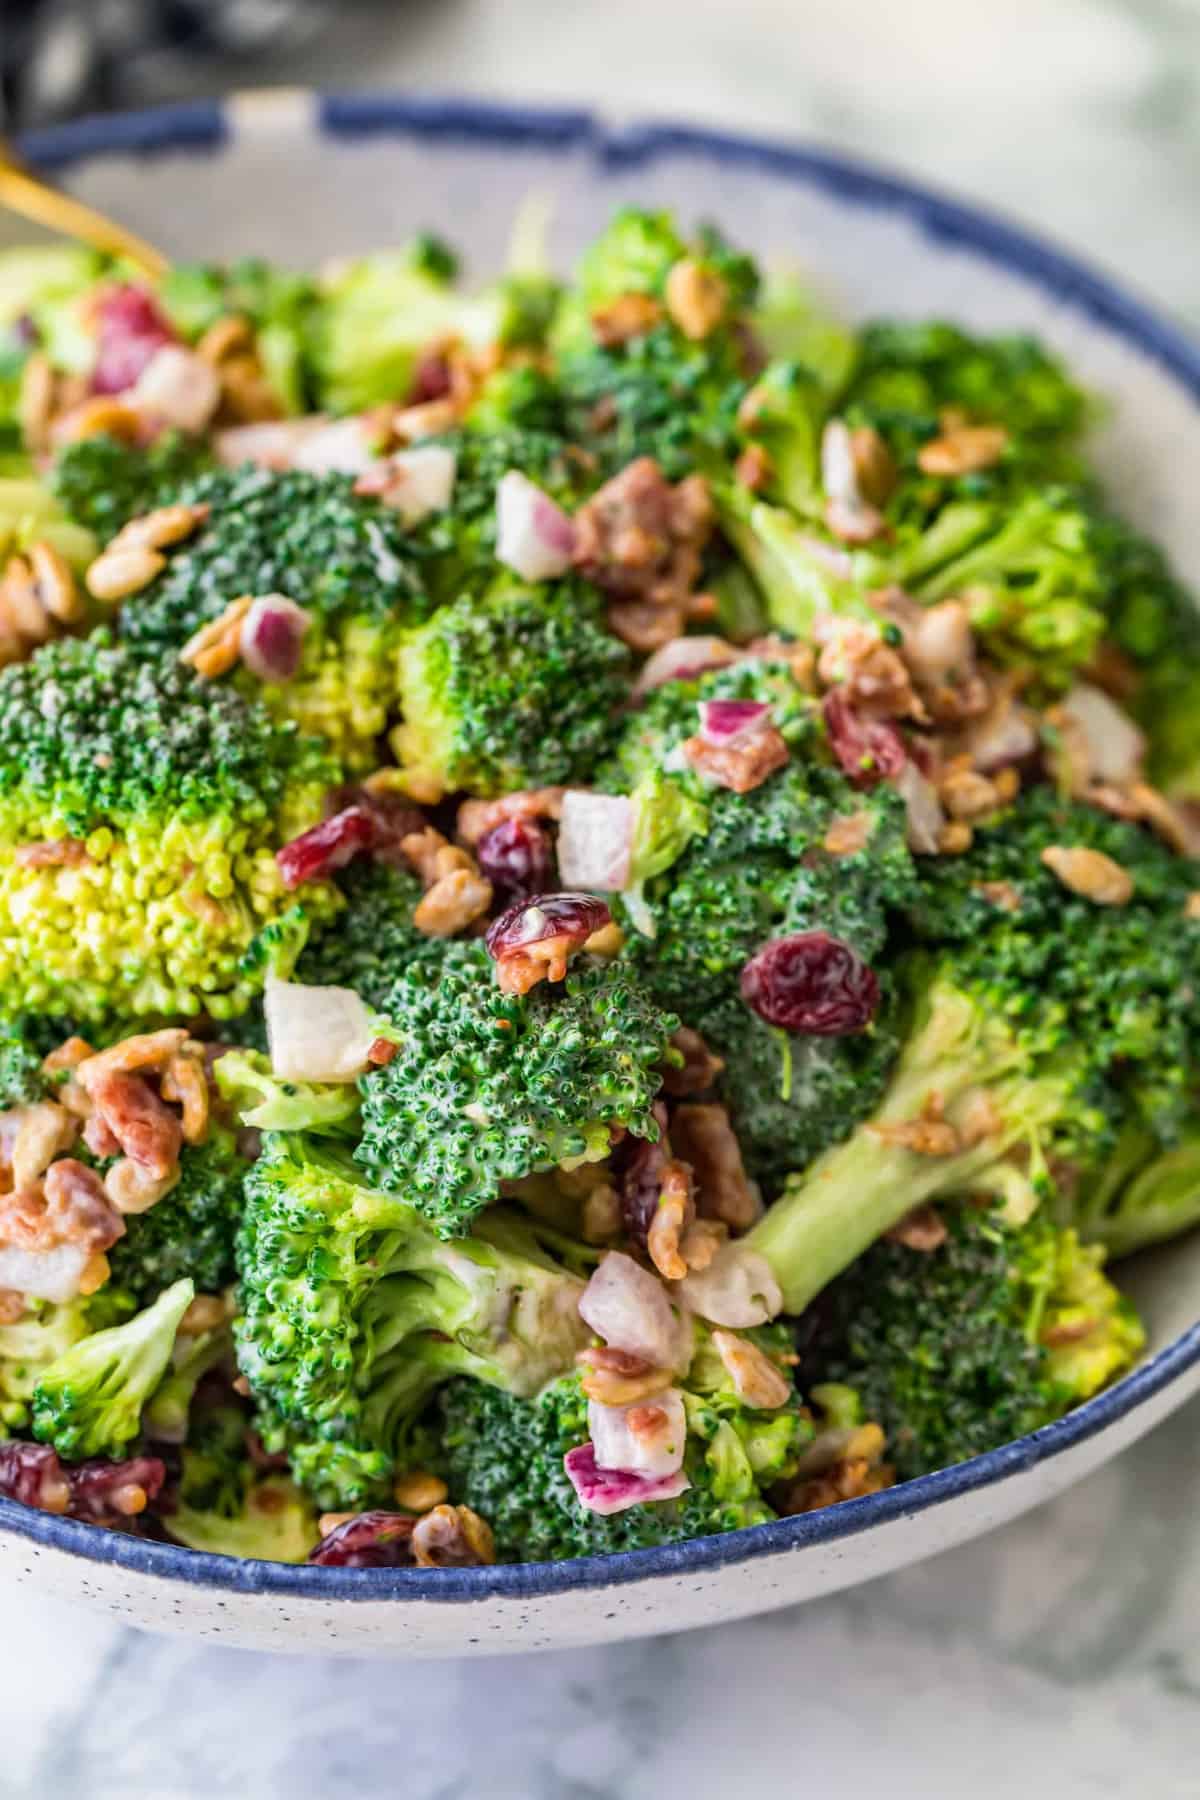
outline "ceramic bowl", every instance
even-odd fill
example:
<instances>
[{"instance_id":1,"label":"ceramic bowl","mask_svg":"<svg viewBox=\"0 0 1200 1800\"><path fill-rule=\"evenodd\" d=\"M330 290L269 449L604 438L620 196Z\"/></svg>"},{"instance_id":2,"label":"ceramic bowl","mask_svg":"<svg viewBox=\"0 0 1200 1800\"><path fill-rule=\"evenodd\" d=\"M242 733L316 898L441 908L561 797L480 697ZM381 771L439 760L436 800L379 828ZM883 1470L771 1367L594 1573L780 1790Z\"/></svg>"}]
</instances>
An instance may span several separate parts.
<instances>
[{"instance_id":1,"label":"ceramic bowl","mask_svg":"<svg viewBox=\"0 0 1200 1800\"><path fill-rule=\"evenodd\" d=\"M1042 334L1112 406L1095 451L1127 510L1168 544L1184 574L1200 578L1200 539L1191 528L1200 473L1200 353L1140 301L1055 249L994 217L828 153L662 124L613 128L585 114L428 99L324 98L284 91L73 124L31 138L25 152L71 187L178 255L226 257L253 251L300 263L386 244L430 224L464 245L477 271L498 267L516 205L533 192L554 202L553 252L565 263L621 200L668 206L719 220L756 251L799 259L849 313L943 314L979 328L1027 328ZM247 1563L140 1540L0 1502L0 1571L48 1594L77 1598L137 1624L248 1646L354 1654L465 1654L578 1645L717 1623L818 1596L898 1568L988 1530L1058 1493L1135 1441L1200 1387L1200 1233L1124 1271L1149 1324L1149 1352L1134 1373L1057 1424L963 1465L826 1511L676 1547L560 1564L445 1571L342 1570Z\"/></svg>"}]
</instances>

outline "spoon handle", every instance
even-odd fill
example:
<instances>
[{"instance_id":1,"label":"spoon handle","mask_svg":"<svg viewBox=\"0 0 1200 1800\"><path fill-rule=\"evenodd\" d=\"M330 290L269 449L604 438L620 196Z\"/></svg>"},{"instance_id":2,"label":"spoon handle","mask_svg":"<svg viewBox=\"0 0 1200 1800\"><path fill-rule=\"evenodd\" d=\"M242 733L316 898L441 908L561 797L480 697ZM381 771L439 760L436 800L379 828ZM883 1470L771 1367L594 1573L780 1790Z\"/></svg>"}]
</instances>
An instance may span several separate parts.
<instances>
[{"instance_id":1,"label":"spoon handle","mask_svg":"<svg viewBox=\"0 0 1200 1800\"><path fill-rule=\"evenodd\" d=\"M136 264L152 279L160 279L169 269L169 258L127 229L84 203L53 188L15 162L6 147L0 147L0 206L29 220L83 241L104 252L124 257Z\"/></svg>"}]
</instances>

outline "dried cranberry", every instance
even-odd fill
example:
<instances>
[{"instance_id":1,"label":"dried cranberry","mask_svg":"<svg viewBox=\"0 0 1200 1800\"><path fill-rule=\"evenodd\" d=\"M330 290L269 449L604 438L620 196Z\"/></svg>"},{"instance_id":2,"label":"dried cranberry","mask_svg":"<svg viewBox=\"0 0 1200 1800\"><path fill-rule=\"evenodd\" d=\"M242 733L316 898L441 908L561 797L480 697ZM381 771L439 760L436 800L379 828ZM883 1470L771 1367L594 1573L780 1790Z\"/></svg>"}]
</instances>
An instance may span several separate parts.
<instances>
[{"instance_id":1,"label":"dried cranberry","mask_svg":"<svg viewBox=\"0 0 1200 1800\"><path fill-rule=\"evenodd\" d=\"M92 390L98 394L123 393L134 386L159 348L177 341L175 334L151 295L145 290L129 283L111 288L99 298L96 309L97 351L91 382Z\"/></svg>"},{"instance_id":2,"label":"dried cranberry","mask_svg":"<svg viewBox=\"0 0 1200 1800\"><path fill-rule=\"evenodd\" d=\"M308 1562L315 1565L365 1568L407 1566L414 1562L410 1541L417 1520L411 1516L375 1510L359 1514L337 1526L325 1536L310 1554Z\"/></svg>"},{"instance_id":3,"label":"dried cranberry","mask_svg":"<svg viewBox=\"0 0 1200 1800\"><path fill-rule=\"evenodd\" d=\"M28 1506L60 1513L66 1512L69 1502L69 1488L66 1476L55 1451L49 1446L11 1440L0 1443L0 1497L15 1500Z\"/></svg>"},{"instance_id":4,"label":"dried cranberry","mask_svg":"<svg viewBox=\"0 0 1200 1800\"><path fill-rule=\"evenodd\" d=\"M13 344L22 348L32 348L41 341L41 333L32 315L27 312L22 312L11 322L9 330Z\"/></svg>"},{"instance_id":5,"label":"dried cranberry","mask_svg":"<svg viewBox=\"0 0 1200 1800\"><path fill-rule=\"evenodd\" d=\"M141 1456L122 1461L92 1460L64 1470L70 1485L70 1512L74 1517L106 1525L126 1524L158 1497L166 1477L166 1467L161 1458Z\"/></svg>"},{"instance_id":6,"label":"dried cranberry","mask_svg":"<svg viewBox=\"0 0 1200 1800\"><path fill-rule=\"evenodd\" d=\"M491 881L496 892L510 902L523 901L535 894L545 891L552 877L552 855L549 837L539 825L516 818L502 821L483 834L476 845L476 856L482 873Z\"/></svg>"},{"instance_id":7,"label":"dried cranberry","mask_svg":"<svg viewBox=\"0 0 1200 1800\"><path fill-rule=\"evenodd\" d=\"M361 805L355 804L344 808L280 848L276 853L276 860L286 888L292 889L308 881L322 878L347 864L357 855L374 847L378 837L378 828L369 811Z\"/></svg>"},{"instance_id":8,"label":"dried cranberry","mask_svg":"<svg viewBox=\"0 0 1200 1800\"><path fill-rule=\"evenodd\" d=\"M448 397L452 389L452 374L449 362L444 354L435 351L423 354L417 361L405 402L410 405L427 403Z\"/></svg>"},{"instance_id":9,"label":"dried cranberry","mask_svg":"<svg viewBox=\"0 0 1200 1800\"><path fill-rule=\"evenodd\" d=\"M606 902L593 895L576 892L560 892L538 895L509 907L489 928L485 941L488 952L495 960L524 951L531 945L553 939L567 939L580 946L597 931L611 922L611 912Z\"/></svg>"},{"instance_id":10,"label":"dried cranberry","mask_svg":"<svg viewBox=\"0 0 1200 1800\"><path fill-rule=\"evenodd\" d=\"M612 1168L617 1181L622 1226L629 1240L643 1249L647 1246L649 1229L658 1208L667 1153L664 1142L667 1128L667 1112L663 1102L655 1102L653 1113L662 1135L658 1141L625 1137L612 1155Z\"/></svg>"},{"instance_id":11,"label":"dried cranberry","mask_svg":"<svg viewBox=\"0 0 1200 1800\"><path fill-rule=\"evenodd\" d=\"M901 772L908 761L904 738L894 723L858 712L838 688L825 695L823 712L827 735L836 760L856 788L868 788Z\"/></svg>"},{"instance_id":12,"label":"dried cranberry","mask_svg":"<svg viewBox=\"0 0 1200 1800\"><path fill-rule=\"evenodd\" d=\"M879 986L873 971L847 944L824 931L808 931L768 942L743 967L740 992L749 1006L769 1024L791 1032L815 1036L843 1036L863 1030L873 1018L879 1006Z\"/></svg>"}]
</instances>

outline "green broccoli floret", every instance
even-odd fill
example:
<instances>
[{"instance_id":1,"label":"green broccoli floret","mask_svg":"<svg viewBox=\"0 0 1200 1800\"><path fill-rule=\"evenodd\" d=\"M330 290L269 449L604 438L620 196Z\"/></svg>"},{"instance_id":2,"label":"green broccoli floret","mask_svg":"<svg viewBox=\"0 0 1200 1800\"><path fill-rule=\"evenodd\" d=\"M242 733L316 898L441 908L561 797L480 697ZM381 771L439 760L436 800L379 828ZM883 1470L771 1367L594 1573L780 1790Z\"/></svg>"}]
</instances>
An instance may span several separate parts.
<instances>
[{"instance_id":1,"label":"green broccoli floret","mask_svg":"<svg viewBox=\"0 0 1200 1800\"><path fill-rule=\"evenodd\" d=\"M201 681L173 658L140 655L98 633L86 640L62 639L0 674L0 983L10 1006L86 1020L168 1014L232 1016L261 985L262 973L239 965L257 934L291 906L273 851L320 818L323 796L336 774L319 747L222 684ZM302 896L308 912L322 917L338 904L333 890L311 883ZM19 859L13 851L28 844L50 849Z\"/></svg>"},{"instance_id":2,"label":"green broccoli floret","mask_svg":"<svg viewBox=\"0 0 1200 1800\"><path fill-rule=\"evenodd\" d=\"M61 555L76 574L81 574L98 553L100 546L92 531L72 517L56 495L38 479L0 475L0 566L5 565L12 554L26 552L36 543L47 544Z\"/></svg>"},{"instance_id":3,"label":"green broccoli floret","mask_svg":"<svg viewBox=\"0 0 1200 1800\"><path fill-rule=\"evenodd\" d=\"M751 1410L733 1393L723 1369L710 1378L708 1358L698 1358L683 1390L688 1430L684 1469L691 1485L678 1500L641 1504L605 1517L582 1508L563 1465L564 1455L588 1441L588 1406L577 1375L558 1380L531 1400L470 1380L454 1381L440 1399L444 1420L441 1443L444 1472L454 1499L470 1506L491 1524L501 1560L554 1560L637 1549L721 1533L768 1521L776 1516L765 1493L794 1472L799 1453L814 1433L796 1398L775 1413ZM691 1385L699 1378L712 1379L702 1390Z\"/></svg>"},{"instance_id":4,"label":"green broccoli floret","mask_svg":"<svg viewBox=\"0 0 1200 1800\"><path fill-rule=\"evenodd\" d=\"M212 467L212 452L203 441L168 432L146 447L137 447L103 434L87 437L65 447L54 461L51 479L54 494L73 520L93 533L100 545L108 542L131 520L175 499L180 491Z\"/></svg>"},{"instance_id":5,"label":"green broccoli floret","mask_svg":"<svg viewBox=\"0 0 1200 1800\"><path fill-rule=\"evenodd\" d=\"M359 1095L355 1087L346 1084L292 1081L275 1077L268 1054L252 1050L236 1050L222 1056L216 1064L215 1076L222 1098L245 1126L264 1131L306 1131L343 1138L355 1129L359 1113Z\"/></svg>"},{"instance_id":6,"label":"green broccoli floret","mask_svg":"<svg viewBox=\"0 0 1200 1800\"><path fill-rule=\"evenodd\" d=\"M40 1373L32 1398L32 1428L37 1440L50 1444L66 1462L94 1456L117 1456L140 1432L142 1412L167 1370L178 1326L194 1295L194 1283L184 1278L162 1293L157 1300L126 1323L93 1333L73 1345Z\"/></svg>"},{"instance_id":7,"label":"green broccoli floret","mask_svg":"<svg viewBox=\"0 0 1200 1800\"><path fill-rule=\"evenodd\" d=\"M198 1407L182 1452L179 1483L172 1507L162 1520L169 1535L189 1548L221 1555L301 1564L319 1538L313 1503L282 1474L258 1474L247 1452L248 1414L229 1396Z\"/></svg>"},{"instance_id":8,"label":"green broccoli floret","mask_svg":"<svg viewBox=\"0 0 1200 1800\"><path fill-rule=\"evenodd\" d=\"M621 644L604 629L598 601L570 585L545 591L505 587L480 603L469 597L441 610L429 623L405 635L399 651L399 689L403 721L391 738L413 793L425 802L457 788L483 795L579 779L594 766L611 736L615 711L626 690L629 660Z\"/></svg>"},{"instance_id":9,"label":"green broccoli floret","mask_svg":"<svg viewBox=\"0 0 1200 1800\"><path fill-rule=\"evenodd\" d=\"M311 985L351 987L374 1011L382 1008L397 978L414 960L440 961L447 942L420 932L412 923L413 913L423 894L421 882L409 870L366 857L352 863L339 875L339 887L346 905L327 926L315 933L296 963L294 979Z\"/></svg>"},{"instance_id":10,"label":"green broccoli floret","mask_svg":"<svg viewBox=\"0 0 1200 1800\"><path fill-rule=\"evenodd\" d=\"M757 294L757 273L751 260L735 251L711 228L700 231L690 245L678 232L670 215L629 208L619 211L581 260L577 281L560 308L550 335L565 406L568 434L597 457L602 473L611 474L639 455L652 455L672 480L703 462L734 453L737 409L748 384L744 324ZM593 321L605 308L633 293L664 302L671 268L686 257L723 286L724 315L702 339L688 338L668 312L644 331L610 347L598 341Z\"/></svg>"},{"instance_id":11,"label":"green broccoli floret","mask_svg":"<svg viewBox=\"0 0 1200 1800\"><path fill-rule=\"evenodd\" d=\"M19 1016L14 1018L0 1018L0 1111L37 1101L45 1097L46 1082L41 1070L42 1058L49 1046L43 1043L39 1020Z\"/></svg>"},{"instance_id":12,"label":"green broccoli floret","mask_svg":"<svg viewBox=\"0 0 1200 1800\"><path fill-rule=\"evenodd\" d=\"M1146 1338L1136 1314L1101 1272L1103 1250L1083 1248L1072 1230L1059 1230L1040 1213L1020 1228L1007 1224L996 1209L960 1204L945 1209L946 1240L930 1253L883 1241L874 1246L826 1291L799 1330L806 1380L849 1384L886 1432L889 1458L903 1480L973 1457L1049 1423L1130 1367Z\"/></svg>"},{"instance_id":13,"label":"green broccoli floret","mask_svg":"<svg viewBox=\"0 0 1200 1800\"><path fill-rule=\"evenodd\" d=\"M234 1242L242 1208L242 1186L248 1164L232 1131L216 1124L201 1146L184 1146L180 1160L180 1178L176 1186L149 1210L129 1217L125 1236L113 1247L109 1257L113 1280L142 1304L184 1275L192 1279L198 1291L211 1294L224 1287L234 1275Z\"/></svg>"},{"instance_id":14,"label":"green broccoli floret","mask_svg":"<svg viewBox=\"0 0 1200 1800\"><path fill-rule=\"evenodd\" d=\"M307 411L310 383L305 360L317 295L313 278L280 268L256 257L244 257L225 267L193 263L172 265L159 286L158 299L169 321L186 340L194 341L219 320L231 314L247 319L254 329L254 349L269 386L284 412L294 414Z\"/></svg>"},{"instance_id":15,"label":"green broccoli floret","mask_svg":"<svg viewBox=\"0 0 1200 1800\"><path fill-rule=\"evenodd\" d=\"M361 1079L363 1135L355 1156L371 1181L406 1196L443 1236L455 1236L500 1195L500 1185L549 1168L603 1159L616 1127L650 1140L658 1136L651 1108L661 1080L660 1065L677 1020L656 1005L626 969L615 965L578 966L563 984L543 983L522 997L502 993L483 945L475 942L448 947L442 964L414 963L395 984L383 1008L392 1022L400 1050L390 1063Z\"/></svg>"},{"instance_id":16,"label":"green broccoli floret","mask_svg":"<svg viewBox=\"0 0 1200 1800\"><path fill-rule=\"evenodd\" d=\"M1196 1066L1194 1007L1200 927L1182 916L1190 870L1145 834L1100 814L1035 792L1027 797L963 859L930 859L913 922L941 948L902 959L896 973L911 1013L901 1054L881 1105L851 1138L796 1175L745 1241L772 1263L789 1311L797 1311L911 1208L949 1194L1001 1192L1027 1216L1044 1193L1086 1194L1130 1129L1168 1147L1195 1117L1188 1072ZM1040 850L1053 844L1117 850L1136 887L1129 905L1104 909L1066 891L1040 859ZM1010 883L1019 907L1010 912L1008 889L987 889L992 880Z\"/></svg>"},{"instance_id":17,"label":"green broccoli floret","mask_svg":"<svg viewBox=\"0 0 1200 1800\"><path fill-rule=\"evenodd\" d=\"M24 1314L14 1322L0 1326L0 1439L28 1428L32 1395L42 1372L96 1328L97 1296L90 1301L81 1298L62 1303L28 1299Z\"/></svg>"},{"instance_id":18,"label":"green broccoli floret","mask_svg":"<svg viewBox=\"0 0 1200 1800\"><path fill-rule=\"evenodd\" d=\"M359 1506L382 1497L431 1393L454 1375L466 1373L528 1395L569 1367L586 1334L577 1311L584 1275L595 1255L534 1222L500 1207L480 1218L471 1237L445 1244L409 1201L367 1185L361 1169L338 1147L296 1135L270 1135L246 1182L246 1209L239 1245L241 1317L237 1324L238 1358L259 1406L259 1427L269 1450L287 1449L296 1479L325 1506Z\"/></svg>"}]
</instances>

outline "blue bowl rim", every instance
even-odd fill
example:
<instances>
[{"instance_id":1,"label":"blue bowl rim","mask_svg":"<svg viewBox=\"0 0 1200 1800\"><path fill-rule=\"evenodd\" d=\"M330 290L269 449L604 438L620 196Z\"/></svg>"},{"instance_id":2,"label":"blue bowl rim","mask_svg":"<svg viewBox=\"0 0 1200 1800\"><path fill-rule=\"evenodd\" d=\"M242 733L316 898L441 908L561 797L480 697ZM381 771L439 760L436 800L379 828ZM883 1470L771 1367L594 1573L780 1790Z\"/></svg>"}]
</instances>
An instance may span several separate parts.
<instances>
[{"instance_id":1,"label":"blue bowl rim","mask_svg":"<svg viewBox=\"0 0 1200 1800\"><path fill-rule=\"evenodd\" d=\"M0 1528L37 1546L185 1584L294 1599L462 1603L500 1597L520 1600L670 1577L681 1578L852 1537L870 1528L913 1516L1037 1466L1100 1433L1145 1403L1200 1361L1199 1322L1124 1379L1056 1423L962 1464L838 1506L716 1537L563 1563L507 1565L461 1570L334 1569L235 1559L121 1534L0 1499ZM588 151L603 171L628 170L673 154L704 157L821 189L845 204L905 214L929 237L994 261L1095 321L1156 362L1200 404L1200 351L1178 327L1084 262L999 216L836 151L753 136L657 121L612 127L590 111L485 102L456 96L312 95L314 129L327 136L408 135L504 147L527 145ZM225 104L214 99L81 120L25 135L19 147L33 164L54 170L105 155L219 150L231 137Z\"/></svg>"}]
</instances>

